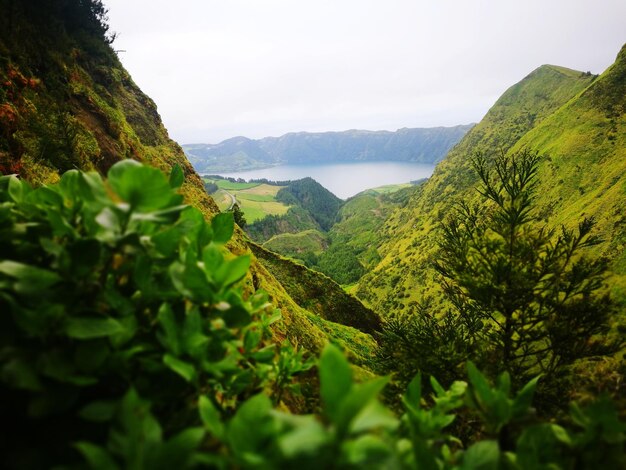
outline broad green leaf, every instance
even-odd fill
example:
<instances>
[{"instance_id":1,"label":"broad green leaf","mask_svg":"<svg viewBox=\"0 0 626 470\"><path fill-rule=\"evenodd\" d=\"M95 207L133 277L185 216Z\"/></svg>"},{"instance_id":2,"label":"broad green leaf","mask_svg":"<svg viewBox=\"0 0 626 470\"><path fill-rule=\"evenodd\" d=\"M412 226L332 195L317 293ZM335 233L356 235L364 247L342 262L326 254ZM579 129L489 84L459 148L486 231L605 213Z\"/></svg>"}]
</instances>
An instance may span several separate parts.
<instances>
[{"instance_id":1,"label":"broad green leaf","mask_svg":"<svg viewBox=\"0 0 626 470\"><path fill-rule=\"evenodd\" d=\"M8 181L8 192L13 201L20 203L24 200L24 198L30 189L28 185L25 181L19 179L15 176L10 176Z\"/></svg>"},{"instance_id":2,"label":"broad green leaf","mask_svg":"<svg viewBox=\"0 0 626 470\"><path fill-rule=\"evenodd\" d=\"M181 468L189 468L189 465L194 455L194 451L198 448L205 435L205 430L201 427L193 427L185 429L167 441L162 448L158 456L158 461L154 461L154 465L158 465L158 468L166 470Z\"/></svg>"},{"instance_id":3,"label":"broad green leaf","mask_svg":"<svg viewBox=\"0 0 626 470\"><path fill-rule=\"evenodd\" d=\"M20 357L16 357L12 359L6 358L0 369L0 376L4 382L14 388L32 391L40 391L42 386L33 362Z\"/></svg>"},{"instance_id":4,"label":"broad green leaf","mask_svg":"<svg viewBox=\"0 0 626 470\"><path fill-rule=\"evenodd\" d=\"M189 382L195 380L196 376L196 372L195 367L191 364L187 362L181 360L170 354L165 354L163 358L164 364L168 366L172 370Z\"/></svg>"},{"instance_id":5,"label":"broad green leaf","mask_svg":"<svg viewBox=\"0 0 626 470\"><path fill-rule=\"evenodd\" d=\"M211 225L213 233L213 240L215 243L224 244L229 241L233 234L234 230L234 215L230 212L225 212L216 215L211 221Z\"/></svg>"},{"instance_id":6,"label":"broad green leaf","mask_svg":"<svg viewBox=\"0 0 626 470\"><path fill-rule=\"evenodd\" d=\"M163 255L169 257L173 255L178 249L182 236L181 231L174 227L162 231L152 236L151 241L159 252Z\"/></svg>"},{"instance_id":7,"label":"broad green leaf","mask_svg":"<svg viewBox=\"0 0 626 470\"><path fill-rule=\"evenodd\" d=\"M258 330L254 329L250 329L245 332L244 338L244 348L248 353L258 346L262 338L262 332Z\"/></svg>"},{"instance_id":8,"label":"broad green leaf","mask_svg":"<svg viewBox=\"0 0 626 470\"><path fill-rule=\"evenodd\" d=\"M335 413L333 421L337 425L341 432L345 432L348 428L355 417L361 413L373 403L377 401L377 396L389 381L389 377L381 377L365 383L352 385L350 392L346 394L341 401L340 407ZM365 425L365 420L360 424Z\"/></svg>"},{"instance_id":9,"label":"broad green leaf","mask_svg":"<svg viewBox=\"0 0 626 470\"><path fill-rule=\"evenodd\" d=\"M161 171L155 168L142 165L136 161L127 159L117 163L108 171L108 181L111 187L123 201L129 203L132 209L140 212L164 208L168 206L172 200L174 195L171 189L168 181Z\"/></svg>"},{"instance_id":10,"label":"broad green leaf","mask_svg":"<svg viewBox=\"0 0 626 470\"><path fill-rule=\"evenodd\" d=\"M513 403L512 410L514 417L521 417L529 411L532 401L537 385L540 376L538 376L529 381L517 394Z\"/></svg>"},{"instance_id":11,"label":"broad green leaf","mask_svg":"<svg viewBox=\"0 0 626 470\"><path fill-rule=\"evenodd\" d=\"M79 442L75 444L75 446L85 459L92 470L114 470L119 469L119 467L112 457L104 448L88 442Z\"/></svg>"},{"instance_id":12,"label":"broad green leaf","mask_svg":"<svg viewBox=\"0 0 626 470\"><path fill-rule=\"evenodd\" d=\"M510 374L505 371L498 376L496 385L498 390L502 392L507 398L511 390L511 383Z\"/></svg>"},{"instance_id":13,"label":"broad green leaf","mask_svg":"<svg viewBox=\"0 0 626 470\"><path fill-rule=\"evenodd\" d=\"M393 452L389 445L383 441L380 437L370 434L366 434L352 441L346 442L342 447L342 454L349 465L358 468L387 468L385 463L391 456Z\"/></svg>"},{"instance_id":14,"label":"broad green leaf","mask_svg":"<svg viewBox=\"0 0 626 470\"><path fill-rule=\"evenodd\" d=\"M181 354L181 348L179 336L179 327L177 323L173 312L169 304L163 303L159 309L157 317L160 325L164 333L160 338L166 347L176 355Z\"/></svg>"},{"instance_id":15,"label":"broad green leaf","mask_svg":"<svg viewBox=\"0 0 626 470\"><path fill-rule=\"evenodd\" d=\"M222 422L221 417L219 412L210 399L205 396L200 396L198 406L200 417L205 427L211 434L220 439L223 439L224 435L224 425Z\"/></svg>"},{"instance_id":16,"label":"broad green leaf","mask_svg":"<svg viewBox=\"0 0 626 470\"><path fill-rule=\"evenodd\" d=\"M340 408L344 398L348 395L351 390L353 385L352 378L352 372L349 364L341 351L334 345L328 344L324 349L321 355L319 363L320 385L320 394L322 401L325 415L334 422L339 416Z\"/></svg>"},{"instance_id":17,"label":"broad green leaf","mask_svg":"<svg viewBox=\"0 0 626 470\"><path fill-rule=\"evenodd\" d=\"M488 440L487 440L474 443L463 455L463 462L461 468L463 470L496 470L499 468L500 452L498 444L496 441Z\"/></svg>"},{"instance_id":18,"label":"broad green leaf","mask_svg":"<svg viewBox=\"0 0 626 470\"><path fill-rule=\"evenodd\" d=\"M399 421L389 409L385 407L377 400L370 400L365 407L362 408L352 421L350 428L350 432L355 433L366 432L377 428L394 429L399 425Z\"/></svg>"},{"instance_id":19,"label":"broad green leaf","mask_svg":"<svg viewBox=\"0 0 626 470\"><path fill-rule=\"evenodd\" d=\"M493 405L494 399L494 394L490 386L485 377L470 360L467 364L468 377L472 386L472 390L480 408L486 409Z\"/></svg>"},{"instance_id":20,"label":"broad green leaf","mask_svg":"<svg viewBox=\"0 0 626 470\"><path fill-rule=\"evenodd\" d=\"M297 416L285 416L284 419L294 425L293 429L287 433L278 437L278 445L281 450L282 454L289 458L293 458L299 456L309 456L309 458L322 457L322 449L329 443L331 436L313 416Z\"/></svg>"},{"instance_id":21,"label":"broad green leaf","mask_svg":"<svg viewBox=\"0 0 626 470\"><path fill-rule=\"evenodd\" d=\"M116 320L112 318L77 317L68 319L66 327L66 333L69 337L77 339L88 339L111 336L117 334L122 333L124 330L123 326Z\"/></svg>"},{"instance_id":22,"label":"broad green leaf","mask_svg":"<svg viewBox=\"0 0 626 470\"><path fill-rule=\"evenodd\" d=\"M418 372L411 381L408 386L406 392L405 399L405 403L416 409L420 409L421 393L421 374L422 373Z\"/></svg>"},{"instance_id":23,"label":"broad green leaf","mask_svg":"<svg viewBox=\"0 0 626 470\"><path fill-rule=\"evenodd\" d=\"M243 255L228 261L225 261L214 274L214 279L217 284L226 287L231 285L243 278L247 274L251 261L250 255Z\"/></svg>"},{"instance_id":24,"label":"broad green leaf","mask_svg":"<svg viewBox=\"0 0 626 470\"><path fill-rule=\"evenodd\" d=\"M203 250L203 256L204 268L206 272L212 276L218 269L222 265L224 258L222 253L220 249L216 245L211 243L206 246Z\"/></svg>"},{"instance_id":25,"label":"broad green leaf","mask_svg":"<svg viewBox=\"0 0 626 470\"><path fill-rule=\"evenodd\" d=\"M227 430L227 436L230 444L236 455L242 456L249 453L253 454L258 451L267 443L268 439L275 436L276 431L272 426L272 419L271 414L272 405L270 400L265 394L258 394L245 402L238 410L232 420L228 423Z\"/></svg>"},{"instance_id":26,"label":"broad green leaf","mask_svg":"<svg viewBox=\"0 0 626 470\"><path fill-rule=\"evenodd\" d=\"M247 326L252 320L252 316L243 306L235 305L229 309L223 312L222 316L227 326L231 328Z\"/></svg>"},{"instance_id":27,"label":"broad green leaf","mask_svg":"<svg viewBox=\"0 0 626 470\"><path fill-rule=\"evenodd\" d=\"M0 273L4 274L19 281L13 286L18 293L25 294L38 294L40 291L50 287L61 280L60 276L54 272L44 269L22 263L13 261L6 260L0 262Z\"/></svg>"},{"instance_id":28,"label":"broad green leaf","mask_svg":"<svg viewBox=\"0 0 626 470\"><path fill-rule=\"evenodd\" d=\"M87 405L80 410L79 415L86 420L96 422L105 422L110 421L113 417L118 403L111 401L96 401Z\"/></svg>"},{"instance_id":29,"label":"broad green leaf","mask_svg":"<svg viewBox=\"0 0 626 470\"><path fill-rule=\"evenodd\" d=\"M184 174L182 169L179 164L175 164L170 171L169 180L170 187L173 189L177 189L183 185L184 179Z\"/></svg>"}]
</instances>

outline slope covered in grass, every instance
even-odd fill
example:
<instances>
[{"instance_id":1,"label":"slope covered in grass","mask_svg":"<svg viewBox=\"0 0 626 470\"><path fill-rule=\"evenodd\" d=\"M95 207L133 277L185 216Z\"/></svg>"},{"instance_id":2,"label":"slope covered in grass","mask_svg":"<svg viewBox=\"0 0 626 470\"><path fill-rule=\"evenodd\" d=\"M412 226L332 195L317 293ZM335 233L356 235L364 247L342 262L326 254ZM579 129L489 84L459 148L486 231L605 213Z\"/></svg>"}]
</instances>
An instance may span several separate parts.
<instances>
[{"instance_id":1,"label":"slope covered in grass","mask_svg":"<svg viewBox=\"0 0 626 470\"><path fill-rule=\"evenodd\" d=\"M479 199L474 189L477 180L470 170L470 157L477 152L484 152L490 159L502 152L508 152L530 132L552 121L559 110L582 98L589 87L593 88L596 77L587 74L545 64L507 90L488 112L481 122L474 127L437 167L432 177L413 195L404 209L396 211L385 223L383 230L383 242L378 251L383 258L375 268L361 280L357 289L358 296L379 312L390 313L408 313L416 311L417 303L424 301L425 296L434 295L438 299L439 281L431 265L437 250L440 222L459 201L475 201ZM554 175L544 183L549 186L559 186L561 178ZM578 151L585 153L593 151L581 146ZM594 130L594 135L603 132L601 127ZM542 164L542 169L546 167L547 158ZM604 82L602 76L597 83Z\"/></svg>"}]
</instances>

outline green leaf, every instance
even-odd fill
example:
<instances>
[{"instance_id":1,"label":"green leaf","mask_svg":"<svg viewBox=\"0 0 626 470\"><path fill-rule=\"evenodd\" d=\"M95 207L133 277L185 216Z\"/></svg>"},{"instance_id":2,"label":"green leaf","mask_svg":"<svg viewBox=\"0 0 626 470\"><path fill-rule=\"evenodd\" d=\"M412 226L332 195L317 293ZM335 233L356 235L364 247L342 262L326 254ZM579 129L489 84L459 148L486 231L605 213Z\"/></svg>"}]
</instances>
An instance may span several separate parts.
<instances>
[{"instance_id":1,"label":"green leaf","mask_svg":"<svg viewBox=\"0 0 626 470\"><path fill-rule=\"evenodd\" d=\"M494 403L494 394L486 378L476 367L471 361L468 361L467 366L468 375L477 403L482 409L486 409Z\"/></svg>"},{"instance_id":2,"label":"green leaf","mask_svg":"<svg viewBox=\"0 0 626 470\"><path fill-rule=\"evenodd\" d=\"M496 470L499 468L500 452L498 444L496 441L486 440L474 444L464 453L463 457L462 470Z\"/></svg>"},{"instance_id":3,"label":"green leaf","mask_svg":"<svg viewBox=\"0 0 626 470\"><path fill-rule=\"evenodd\" d=\"M405 397L405 403L416 409L420 409L421 393L421 374L422 373L418 372L411 381L408 386Z\"/></svg>"},{"instance_id":4,"label":"green leaf","mask_svg":"<svg viewBox=\"0 0 626 470\"><path fill-rule=\"evenodd\" d=\"M166 347L176 355L178 355L182 352L179 336L179 327L177 323L173 312L169 304L163 303L159 309L157 316L160 325L163 330L164 334L160 336L160 340Z\"/></svg>"},{"instance_id":5,"label":"green leaf","mask_svg":"<svg viewBox=\"0 0 626 470\"><path fill-rule=\"evenodd\" d=\"M205 435L204 429L200 427L193 427L185 429L167 441L159 454L157 464L159 468L168 470L176 468L189 468L189 464L194 455L194 451L198 448Z\"/></svg>"},{"instance_id":6,"label":"green leaf","mask_svg":"<svg viewBox=\"0 0 626 470\"><path fill-rule=\"evenodd\" d=\"M169 180L170 187L173 189L177 189L183 185L184 179L184 174L182 169L179 164L175 164L172 168L170 173Z\"/></svg>"},{"instance_id":7,"label":"green leaf","mask_svg":"<svg viewBox=\"0 0 626 470\"><path fill-rule=\"evenodd\" d=\"M518 393L513 403L512 410L514 417L520 417L524 415L529 411L532 401L537 385L537 383L541 376L538 376L529 381Z\"/></svg>"},{"instance_id":8,"label":"green leaf","mask_svg":"<svg viewBox=\"0 0 626 470\"><path fill-rule=\"evenodd\" d=\"M377 396L389 381L389 377L381 377L365 383L353 385L349 393L346 394L341 401L340 407L336 412L333 420L340 430L340 432L344 432L348 428L355 416L362 412L373 403L377 401ZM365 417L361 424L364 425L366 421Z\"/></svg>"},{"instance_id":9,"label":"green leaf","mask_svg":"<svg viewBox=\"0 0 626 470\"><path fill-rule=\"evenodd\" d=\"M289 458L295 458L299 456L309 456L313 458L317 457L321 459L323 455L321 451L330 441L330 436L316 419L312 416L280 415L286 420L295 427L289 432L278 437L278 445L281 450L282 454Z\"/></svg>"},{"instance_id":10,"label":"green leaf","mask_svg":"<svg viewBox=\"0 0 626 470\"><path fill-rule=\"evenodd\" d=\"M85 459L92 470L114 470L119 469L119 467L111 456L104 448L88 442L79 442L75 444L75 446Z\"/></svg>"},{"instance_id":11,"label":"green leaf","mask_svg":"<svg viewBox=\"0 0 626 470\"><path fill-rule=\"evenodd\" d=\"M350 431L353 433L365 432L376 428L395 429L399 424L398 420L391 411L382 405L378 400L370 399L367 403L358 413L354 418L350 426Z\"/></svg>"},{"instance_id":12,"label":"green leaf","mask_svg":"<svg viewBox=\"0 0 626 470\"><path fill-rule=\"evenodd\" d=\"M28 185L25 181L19 179L15 176L10 176L8 184L8 193L12 200L18 203L23 202L25 196L30 189Z\"/></svg>"},{"instance_id":13,"label":"green leaf","mask_svg":"<svg viewBox=\"0 0 626 470\"><path fill-rule=\"evenodd\" d=\"M391 456L393 452L389 445L383 441L380 437L372 435L364 435L355 440L346 442L342 448L342 452L349 465L358 468L390 468L385 463Z\"/></svg>"},{"instance_id":14,"label":"green leaf","mask_svg":"<svg viewBox=\"0 0 626 470\"><path fill-rule=\"evenodd\" d=\"M245 351L249 352L258 346L262 338L262 332L258 330L254 329L250 329L245 332L244 338L244 347Z\"/></svg>"},{"instance_id":15,"label":"green leaf","mask_svg":"<svg viewBox=\"0 0 626 470\"><path fill-rule=\"evenodd\" d=\"M155 168L142 165L134 160L127 159L119 162L112 166L108 173L108 180L111 187L122 200L130 204L132 209L140 212L164 208L168 206L173 199L174 194L171 189L168 181L161 171Z\"/></svg>"},{"instance_id":16,"label":"green leaf","mask_svg":"<svg viewBox=\"0 0 626 470\"><path fill-rule=\"evenodd\" d=\"M224 425L221 420L221 417L219 412L210 399L205 396L200 396L198 405L200 417L206 429L213 435L219 439L223 439L224 435Z\"/></svg>"},{"instance_id":17,"label":"green leaf","mask_svg":"<svg viewBox=\"0 0 626 470\"><path fill-rule=\"evenodd\" d=\"M77 339L88 339L111 336L117 334L122 333L124 330L123 326L116 320L112 318L102 318L78 317L69 319L69 320L66 326L66 333L69 337Z\"/></svg>"},{"instance_id":18,"label":"green leaf","mask_svg":"<svg viewBox=\"0 0 626 470\"><path fill-rule=\"evenodd\" d=\"M0 273L4 274L19 281L14 284L14 288L16 292L26 295L31 294L39 294L41 290L47 289L61 280L60 276L54 272L14 261L5 260L0 262Z\"/></svg>"},{"instance_id":19,"label":"green leaf","mask_svg":"<svg viewBox=\"0 0 626 470\"><path fill-rule=\"evenodd\" d=\"M232 236L234 231L234 215L230 212L224 212L216 215L211 221L211 225L213 232L213 242L220 244L224 244L228 242Z\"/></svg>"},{"instance_id":20,"label":"green leaf","mask_svg":"<svg viewBox=\"0 0 626 470\"><path fill-rule=\"evenodd\" d=\"M214 275L214 279L217 284L225 287L229 286L243 278L247 274L251 261L250 255L243 255L223 263Z\"/></svg>"},{"instance_id":21,"label":"green leaf","mask_svg":"<svg viewBox=\"0 0 626 470\"><path fill-rule=\"evenodd\" d=\"M189 382L195 380L196 376L196 372L195 367L191 364L187 362L181 360L170 354L165 354L163 358L164 364L168 366L172 370Z\"/></svg>"},{"instance_id":22,"label":"green leaf","mask_svg":"<svg viewBox=\"0 0 626 470\"><path fill-rule=\"evenodd\" d=\"M203 254L204 270L211 275L215 273L222 264L224 259L223 255L221 251L216 245L211 243L204 248L202 254Z\"/></svg>"},{"instance_id":23,"label":"green leaf","mask_svg":"<svg viewBox=\"0 0 626 470\"><path fill-rule=\"evenodd\" d=\"M230 308L223 313L223 317L224 321L229 328L243 327L251 323L252 319L251 315L243 306L235 305Z\"/></svg>"},{"instance_id":24,"label":"green leaf","mask_svg":"<svg viewBox=\"0 0 626 470\"><path fill-rule=\"evenodd\" d=\"M269 438L273 438L276 432L271 426L272 421L271 412L272 407L270 399L265 394L258 394L245 402L239 409L228 425L227 430L228 441L236 455L253 454L261 450L266 450L261 447L266 445Z\"/></svg>"},{"instance_id":25,"label":"green leaf","mask_svg":"<svg viewBox=\"0 0 626 470\"><path fill-rule=\"evenodd\" d=\"M80 410L79 415L86 420L96 422L105 422L110 421L113 417L117 406L116 402L110 401L96 401L87 405Z\"/></svg>"},{"instance_id":26,"label":"green leaf","mask_svg":"<svg viewBox=\"0 0 626 470\"><path fill-rule=\"evenodd\" d=\"M338 417L342 402L351 390L353 385L352 378L352 372L348 362L340 350L332 344L328 344L324 349L321 355L319 363L320 385L320 393L324 409L324 414L334 422Z\"/></svg>"}]
</instances>

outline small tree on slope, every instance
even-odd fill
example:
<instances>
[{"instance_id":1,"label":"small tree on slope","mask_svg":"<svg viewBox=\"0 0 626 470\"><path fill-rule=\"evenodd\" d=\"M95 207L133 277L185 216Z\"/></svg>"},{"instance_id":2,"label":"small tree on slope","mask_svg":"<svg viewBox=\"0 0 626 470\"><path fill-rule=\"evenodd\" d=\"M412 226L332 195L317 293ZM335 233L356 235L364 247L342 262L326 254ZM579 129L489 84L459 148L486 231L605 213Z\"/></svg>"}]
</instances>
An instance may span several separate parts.
<instances>
[{"instance_id":1,"label":"small tree on slope","mask_svg":"<svg viewBox=\"0 0 626 470\"><path fill-rule=\"evenodd\" d=\"M480 208L463 202L457 205L454 214L443 226L439 256L434 268L442 275L444 290L453 305L463 327L470 332L475 342L473 354L485 369L495 373L507 370L518 384L530 376L542 373L550 378L578 359L607 353L616 347L601 336L608 331L607 321L612 310L610 299L597 293L603 284L606 263L604 259L591 260L581 254L582 250L599 242L591 233L593 221L585 218L575 231L561 227L558 231L538 224L534 204L539 156L528 151L522 151L510 157L500 155L490 169L484 156L478 155L471 160L480 180L479 193L486 199Z\"/></svg>"}]
</instances>

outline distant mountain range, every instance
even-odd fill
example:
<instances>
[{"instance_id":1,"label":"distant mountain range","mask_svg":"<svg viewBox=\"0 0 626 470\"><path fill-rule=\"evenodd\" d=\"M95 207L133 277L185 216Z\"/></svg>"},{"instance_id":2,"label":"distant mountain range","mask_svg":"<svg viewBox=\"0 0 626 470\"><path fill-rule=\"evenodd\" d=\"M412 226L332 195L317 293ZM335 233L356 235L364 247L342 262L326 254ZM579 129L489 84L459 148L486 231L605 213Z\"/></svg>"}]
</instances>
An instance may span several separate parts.
<instances>
[{"instance_id":1,"label":"distant mountain range","mask_svg":"<svg viewBox=\"0 0 626 470\"><path fill-rule=\"evenodd\" d=\"M216 144L188 144L182 146L189 159L196 170L201 173L239 171L289 163L317 163L363 161L405 161L425 163L435 163L441 160L454 145L472 128L473 124L450 127L416 128L403 128L394 132L384 131L351 130L342 132L309 133L305 132L289 133L279 137L268 137L256 140L243 137L235 137Z\"/></svg>"}]
</instances>

